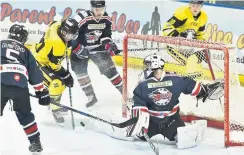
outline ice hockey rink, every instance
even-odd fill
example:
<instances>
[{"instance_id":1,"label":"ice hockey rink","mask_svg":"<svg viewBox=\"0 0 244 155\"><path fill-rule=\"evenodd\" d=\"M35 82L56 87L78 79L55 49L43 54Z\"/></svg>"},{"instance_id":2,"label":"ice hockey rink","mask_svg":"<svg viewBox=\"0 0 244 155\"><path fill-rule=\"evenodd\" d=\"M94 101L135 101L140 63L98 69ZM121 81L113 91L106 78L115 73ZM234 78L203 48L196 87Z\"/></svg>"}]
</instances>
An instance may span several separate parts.
<instances>
[{"instance_id":1,"label":"ice hockey rink","mask_svg":"<svg viewBox=\"0 0 244 155\"><path fill-rule=\"evenodd\" d=\"M31 100L33 108L41 135L41 141L44 148L43 155L112 155L153 155L154 153L148 143L137 140L135 141L127 141L115 139L107 134L111 131L111 126L83 116L78 114L74 114L76 127L74 132L71 125L71 119L70 114L65 116L66 122L64 127L61 127L55 123L51 113L46 107L40 106L37 102L37 100L32 98ZM73 107L79 110L90 113L108 120L116 120L120 123L123 119L121 117L121 95L104 76L101 76L99 71L92 62L89 65L89 73L91 77L93 85L97 94L98 101L97 106L88 111L85 107L86 98L76 82L74 88L72 88L73 102ZM244 147L234 147L224 148L224 134L223 130L208 128L205 135L205 140L200 143L197 147L183 150L178 150L175 145L170 143L161 136L158 136L152 139L155 145L159 147L160 155L205 155L210 154L233 155L244 155ZM27 155L31 154L28 150L29 143L21 126L20 127L14 112L9 111L9 103L5 109L3 117L0 117L0 155ZM62 104L69 106L69 100L68 89L66 89L62 99ZM86 125L85 129L80 126L81 119Z\"/></svg>"}]
</instances>

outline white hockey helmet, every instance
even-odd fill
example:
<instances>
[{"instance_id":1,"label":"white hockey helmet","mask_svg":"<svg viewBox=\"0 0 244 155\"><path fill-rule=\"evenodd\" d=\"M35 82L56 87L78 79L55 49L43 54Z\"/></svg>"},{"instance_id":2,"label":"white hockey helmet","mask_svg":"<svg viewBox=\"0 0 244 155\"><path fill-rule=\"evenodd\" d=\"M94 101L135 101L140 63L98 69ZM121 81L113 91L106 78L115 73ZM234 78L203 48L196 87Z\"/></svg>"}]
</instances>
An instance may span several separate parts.
<instances>
[{"instance_id":1,"label":"white hockey helmet","mask_svg":"<svg viewBox=\"0 0 244 155\"><path fill-rule=\"evenodd\" d=\"M165 64L165 62L161 56L156 54L153 54L149 55L145 57L143 62L144 68L144 69L149 70L163 69Z\"/></svg>"}]
</instances>

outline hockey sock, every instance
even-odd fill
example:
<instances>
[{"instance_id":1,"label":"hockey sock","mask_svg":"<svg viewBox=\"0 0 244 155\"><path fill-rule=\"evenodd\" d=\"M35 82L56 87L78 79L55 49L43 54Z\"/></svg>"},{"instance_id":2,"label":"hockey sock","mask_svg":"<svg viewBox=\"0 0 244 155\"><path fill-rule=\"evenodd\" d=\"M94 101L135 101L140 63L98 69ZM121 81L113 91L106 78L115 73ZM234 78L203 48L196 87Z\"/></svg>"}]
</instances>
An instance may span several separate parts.
<instances>
[{"instance_id":1,"label":"hockey sock","mask_svg":"<svg viewBox=\"0 0 244 155\"><path fill-rule=\"evenodd\" d=\"M55 103L57 104L58 103L59 104L61 100L61 96L63 95L56 95L58 96L51 95L50 98L51 100L50 101L51 105L50 103L50 106L52 110L62 109L62 108L51 103Z\"/></svg>"},{"instance_id":2,"label":"hockey sock","mask_svg":"<svg viewBox=\"0 0 244 155\"><path fill-rule=\"evenodd\" d=\"M23 127L24 131L26 134L28 138L28 139L30 142L38 138L39 138L40 134L38 130L38 129L37 125L35 121L35 117L33 113L31 112L30 112L23 114L16 112L16 115L19 121L19 122Z\"/></svg>"},{"instance_id":3,"label":"hockey sock","mask_svg":"<svg viewBox=\"0 0 244 155\"><path fill-rule=\"evenodd\" d=\"M111 83L119 90L122 95L122 80L121 76L117 73L117 74L110 78Z\"/></svg>"},{"instance_id":4,"label":"hockey sock","mask_svg":"<svg viewBox=\"0 0 244 155\"><path fill-rule=\"evenodd\" d=\"M86 95L87 96L89 96L91 94L95 94L94 91L92 84L91 86L91 81L89 75L83 75L85 76L78 77L78 81L80 86Z\"/></svg>"}]
</instances>

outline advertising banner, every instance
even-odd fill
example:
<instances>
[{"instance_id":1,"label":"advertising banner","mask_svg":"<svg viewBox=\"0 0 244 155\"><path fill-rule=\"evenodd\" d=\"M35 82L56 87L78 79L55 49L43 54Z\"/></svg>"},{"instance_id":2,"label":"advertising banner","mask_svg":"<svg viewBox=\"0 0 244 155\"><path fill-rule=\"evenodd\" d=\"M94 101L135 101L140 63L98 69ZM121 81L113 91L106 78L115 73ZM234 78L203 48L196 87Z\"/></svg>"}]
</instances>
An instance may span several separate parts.
<instances>
[{"instance_id":1,"label":"advertising banner","mask_svg":"<svg viewBox=\"0 0 244 155\"><path fill-rule=\"evenodd\" d=\"M112 18L113 24L112 29L114 43L115 41L121 50L122 48L122 41L125 34L138 34L161 35L162 26L173 14L178 7L188 4L180 2L156 1L122 1L114 0L112 1L107 1L107 5L106 10ZM39 41L49 23L55 20L62 20L74 16L76 12L82 10L91 8L90 7L89 1L15 1L1 3L1 21L0 26L1 30L0 33L1 39L6 38L10 26L15 23L19 23L24 25L28 28L29 34L28 44L32 44ZM206 26L206 35L208 41L218 42L231 44L237 48L235 49L236 55L236 62L238 66L238 72L244 76L244 31L243 27L244 23L244 17L243 19L244 10L210 6L204 5L203 10L208 14L208 22ZM223 60L225 56L221 55L210 56L212 59ZM158 22L162 24L157 25Z\"/></svg>"}]
</instances>

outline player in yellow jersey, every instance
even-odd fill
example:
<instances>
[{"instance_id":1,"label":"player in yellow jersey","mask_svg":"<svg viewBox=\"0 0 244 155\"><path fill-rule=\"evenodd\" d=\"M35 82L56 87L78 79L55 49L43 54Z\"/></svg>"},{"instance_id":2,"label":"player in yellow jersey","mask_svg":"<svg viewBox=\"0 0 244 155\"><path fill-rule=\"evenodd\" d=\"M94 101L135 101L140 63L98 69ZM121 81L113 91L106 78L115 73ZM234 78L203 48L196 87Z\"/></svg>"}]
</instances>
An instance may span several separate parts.
<instances>
[{"instance_id":1,"label":"player in yellow jersey","mask_svg":"<svg viewBox=\"0 0 244 155\"><path fill-rule=\"evenodd\" d=\"M203 5L203 1L191 0L189 4L189 6L184 6L177 9L174 14L164 25L163 32L163 36L171 36L175 37L179 36L190 39L204 40L204 36L205 26L207 22L207 14L202 10L201 10Z\"/></svg>"},{"instance_id":2,"label":"player in yellow jersey","mask_svg":"<svg viewBox=\"0 0 244 155\"><path fill-rule=\"evenodd\" d=\"M44 79L44 83L49 89L51 100L50 106L52 110L55 121L63 127L64 121L63 114L66 113L67 115L67 111L59 107L52 104L53 103L59 103L61 99L62 92L64 91L66 86L69 87L73 87L73 78L68 70L65 70L61 64L65 57L70 55L71 49L70 41L77 38L78 34L78 23L76 20L68 18L62 22L55 22L57 21L52 22L42 38L39 43L35 44L30 48L41 69L43 73Z\"/></svg>"},{"instance_id":3,"label":"player in yellow jersey","mask_svg":"<svg viewBox=\"0 0 244 155\"><path fill-rule=\"evenodd\" d=\"M208 18L207 14L202 10L203 2L204 1L192 0L189 2L189 6L183 6L178 8L170 19L164 24L163 31L163 36L181 37L189 39L205 40L204 35L205 28ZM190 47L177 47L173 46L169 45L171 46L167 46L167 52L177 61L182 65L185 66L194 66L194 64L200 64L203 60L206 61L205 54L203 51L198 51ZM200 76L200 74L198 75L191 75L194 76ZM190 72L196 72L196 70Z\"/></svg>"}]
</instances>

